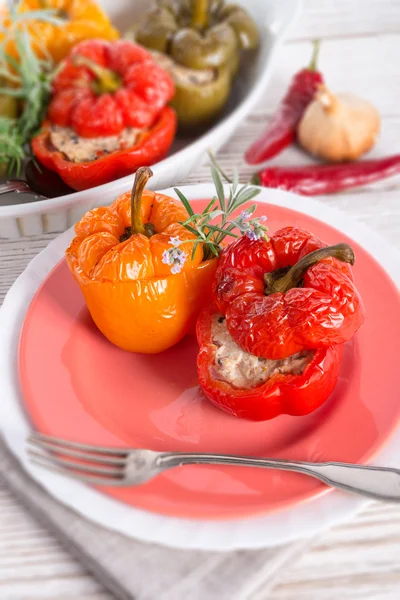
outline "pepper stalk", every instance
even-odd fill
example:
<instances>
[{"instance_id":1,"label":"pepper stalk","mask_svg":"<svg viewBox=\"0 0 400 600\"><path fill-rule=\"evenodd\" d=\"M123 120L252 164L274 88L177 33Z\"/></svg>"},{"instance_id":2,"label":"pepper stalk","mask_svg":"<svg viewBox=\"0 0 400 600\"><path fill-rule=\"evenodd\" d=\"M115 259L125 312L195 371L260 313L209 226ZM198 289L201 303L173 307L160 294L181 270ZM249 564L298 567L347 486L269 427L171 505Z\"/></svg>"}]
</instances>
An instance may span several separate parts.
<instances>
[{"instance_id":1,"label":"pepper stalk","mask_svg":"<svg viewBox=\"0 0 400 600\"><path fill-rule=\"evenodd\" d=\"M153 175L152 170L148 167L140 167L136 172L133 186L131 194L131 230L130 235L141 234L149 238L155 233L155 229L153 223L143 223L141 211L142 199L142 194L148 181Z\"/></svg>"},{"instance_id":2,"label":"pepper stalk","mask_svg":"<svg viewBox=\"0 0 400 600\"><path fill-rule=\"evenodd\" d=\"M191 28L202 30L207 28L208 24L208 0L193 0L193 7L191 19Z\"/></svg>"},{"instance_id":3,"label":"pepper stalk","mask_svg":"<svg viewBox=\"0 0 400 600\"><path fill-rule=\"evenodd\" d=\"M79 55L72 58L71 60L74 66L78 67L82 66L88 69L95 77L95 81L93 81L92 88L97 95L116 92L122 86L122 79L113 71L104 67L103 67L87 57Z\"/></svg>"},{"instance_id":4,"label":"pepper stalk","mask_svg":"<svg viewBox=\"0 0 400 600\"><path fill-rule=\"evenodd\" d=\"M317 71L317 66L320 48L320 40L316 39L317 40L313 40L312 45L313 43L313 51L311 59L308 68L309 71Z\"/></svg>"},{"instance_id":5,"label":"pepper stalk","mask_svg":"<svg viewBox=\"0 0 400 600\"><path fill-rule=\"evenodd\" d=\"M288 270L284 269L269 273L264 274L265 290L265 294L268 295L279 292L284 293L293 288L298 287L305 274L308 269L322 260L328 257L333 257L343 262L354 265L355 259L354 251L346 242L330 246L316 250L306 255Z\"/></svg>"}]
</instances>

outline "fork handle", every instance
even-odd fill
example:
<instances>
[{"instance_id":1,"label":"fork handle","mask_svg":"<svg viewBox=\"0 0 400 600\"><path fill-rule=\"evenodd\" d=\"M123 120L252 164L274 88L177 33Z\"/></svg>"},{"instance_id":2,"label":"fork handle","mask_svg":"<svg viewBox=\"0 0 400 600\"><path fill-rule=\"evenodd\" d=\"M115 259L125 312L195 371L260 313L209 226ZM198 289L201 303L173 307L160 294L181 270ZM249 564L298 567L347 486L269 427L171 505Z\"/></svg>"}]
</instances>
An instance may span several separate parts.
<instances>
[{"instance_id":1,"label":"fork handle","mask_svg":"<svg viewBox=\"0 0 400 600\"><path fill-rule=\"evenodd\" d=\"M394 502L400 502L400 470L393 468L386 467L366 466L347 463L333 462L320 463L293 461L278 459L267 459L252 457L242 457L231 455L225 455L190 453L162 453L158 459L158 464L161 469L168 469L173 467L191 464L212 464L255 467L290 471L308 475L318 479L330 486L378 500Z\"/></svg>"}]
</instances>

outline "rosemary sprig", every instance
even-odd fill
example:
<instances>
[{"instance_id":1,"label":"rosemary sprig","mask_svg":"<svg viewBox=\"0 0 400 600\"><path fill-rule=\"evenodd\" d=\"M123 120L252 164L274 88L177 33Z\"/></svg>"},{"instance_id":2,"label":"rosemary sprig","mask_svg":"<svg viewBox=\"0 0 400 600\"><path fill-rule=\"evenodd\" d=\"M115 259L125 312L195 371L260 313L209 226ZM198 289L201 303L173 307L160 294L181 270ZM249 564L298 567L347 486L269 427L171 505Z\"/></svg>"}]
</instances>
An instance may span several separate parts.
<instances>
[{"instance_id":1,"label":"rosemary sprig","mask_svg":"<svg viewBox=\"0 0 400 600\"><path fill-rule=\"evenodd\" d=\"M260 188L249 184L239 186L238 173L234 174L233 180L229 179L220 168L212 156L211 173L217 194L201 214L191 214L187 207L190 203L178 189L174 189L191 216L182 224L197 236L197 241L203 243L203 250L206 259L212 254L218 255L221 250L221 245L226 236L238 237L234 230L238 229L242 234L246 234L251 237L255 236L260 239L265 236L267 228L260 225L260 219L251 218L256 209L256 205L250 206L234 219L232 215L260 193ZM229 194L226 200L221 176L230 182ZM218 223L214 221L219 218Z\"/></svg>"},{"instance_id":2,"label":"rosemary sprig","mask_svg":"<svg viewBox=\"0 0 400 600\"><path fill-rule=\"evenodd\" d=\"M189 218L181 224L195 236L193 240L189 240L193 243L192 260L200 243L202 244L204 260L220 255L222 248L222 242L228 236L236 238L243 234L253 240L267 239L267 228L264 224L266 216L253 217L256 208L255 204L248 206L235 217L233 213L235 213L260 193L261 188L250 183L240 186L237 173L235 173L232 180L226 176L212 157L212 163L211 172L216 190L216 194L202 213L195 213L189 201L179 189L174 188L175 192L188 212ZM178 236L170 240L171 248L165 251L162 259L164 263L172 266L171 271L175 273L180 271L186 259L184 252L178 247L184 243L188 244L188 240L181 241ZM230 182L229 193L227 199L222 181L222 176Z\"/></svg>"}]
</instances>

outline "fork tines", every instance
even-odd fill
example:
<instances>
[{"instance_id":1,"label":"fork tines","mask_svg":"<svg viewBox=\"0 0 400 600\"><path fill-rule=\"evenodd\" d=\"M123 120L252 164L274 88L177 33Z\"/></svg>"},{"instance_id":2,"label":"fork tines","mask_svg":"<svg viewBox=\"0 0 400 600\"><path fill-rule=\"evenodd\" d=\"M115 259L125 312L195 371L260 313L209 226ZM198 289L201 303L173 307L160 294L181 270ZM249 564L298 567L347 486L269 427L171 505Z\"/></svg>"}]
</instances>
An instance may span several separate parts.
<instances>
[{"instance_id":1,"label":"fork tines","mask_svg":"<svg viewBox=\"0 0 400 600\"><path fill-rule=\"evenodd\" d=\"M38 433L31 433L27 440L29 457L32 463L79 480L96 485L114 486L121 485L124 481L128 452L122 449L111 448L96 446L69 441Z\"/></svg>"}]
</instances>

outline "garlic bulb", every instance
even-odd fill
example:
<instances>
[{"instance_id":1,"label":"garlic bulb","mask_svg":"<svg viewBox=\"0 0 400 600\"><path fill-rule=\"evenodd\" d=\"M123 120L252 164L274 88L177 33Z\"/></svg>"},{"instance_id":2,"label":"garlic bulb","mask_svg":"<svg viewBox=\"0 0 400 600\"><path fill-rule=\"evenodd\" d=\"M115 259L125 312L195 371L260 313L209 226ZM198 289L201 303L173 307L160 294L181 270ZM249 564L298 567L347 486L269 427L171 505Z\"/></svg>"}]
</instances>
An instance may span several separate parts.
<instances>
[{"instance_id":1,"label":"garlic bulb","mask_svg":"<svg viewBox=\"0 0 400 600\"><path fill-rule=\"evenodd\" d=\"M334 162L355 160L370 149L375 144L380 128L380 117L378 112L371 103L352 94L344 93L333 95L325 86L321 86L316 95L315 100L310 103L304 113L298 128L298 142L310 153L328 161Z\"/></svg>"}]
</instances>

